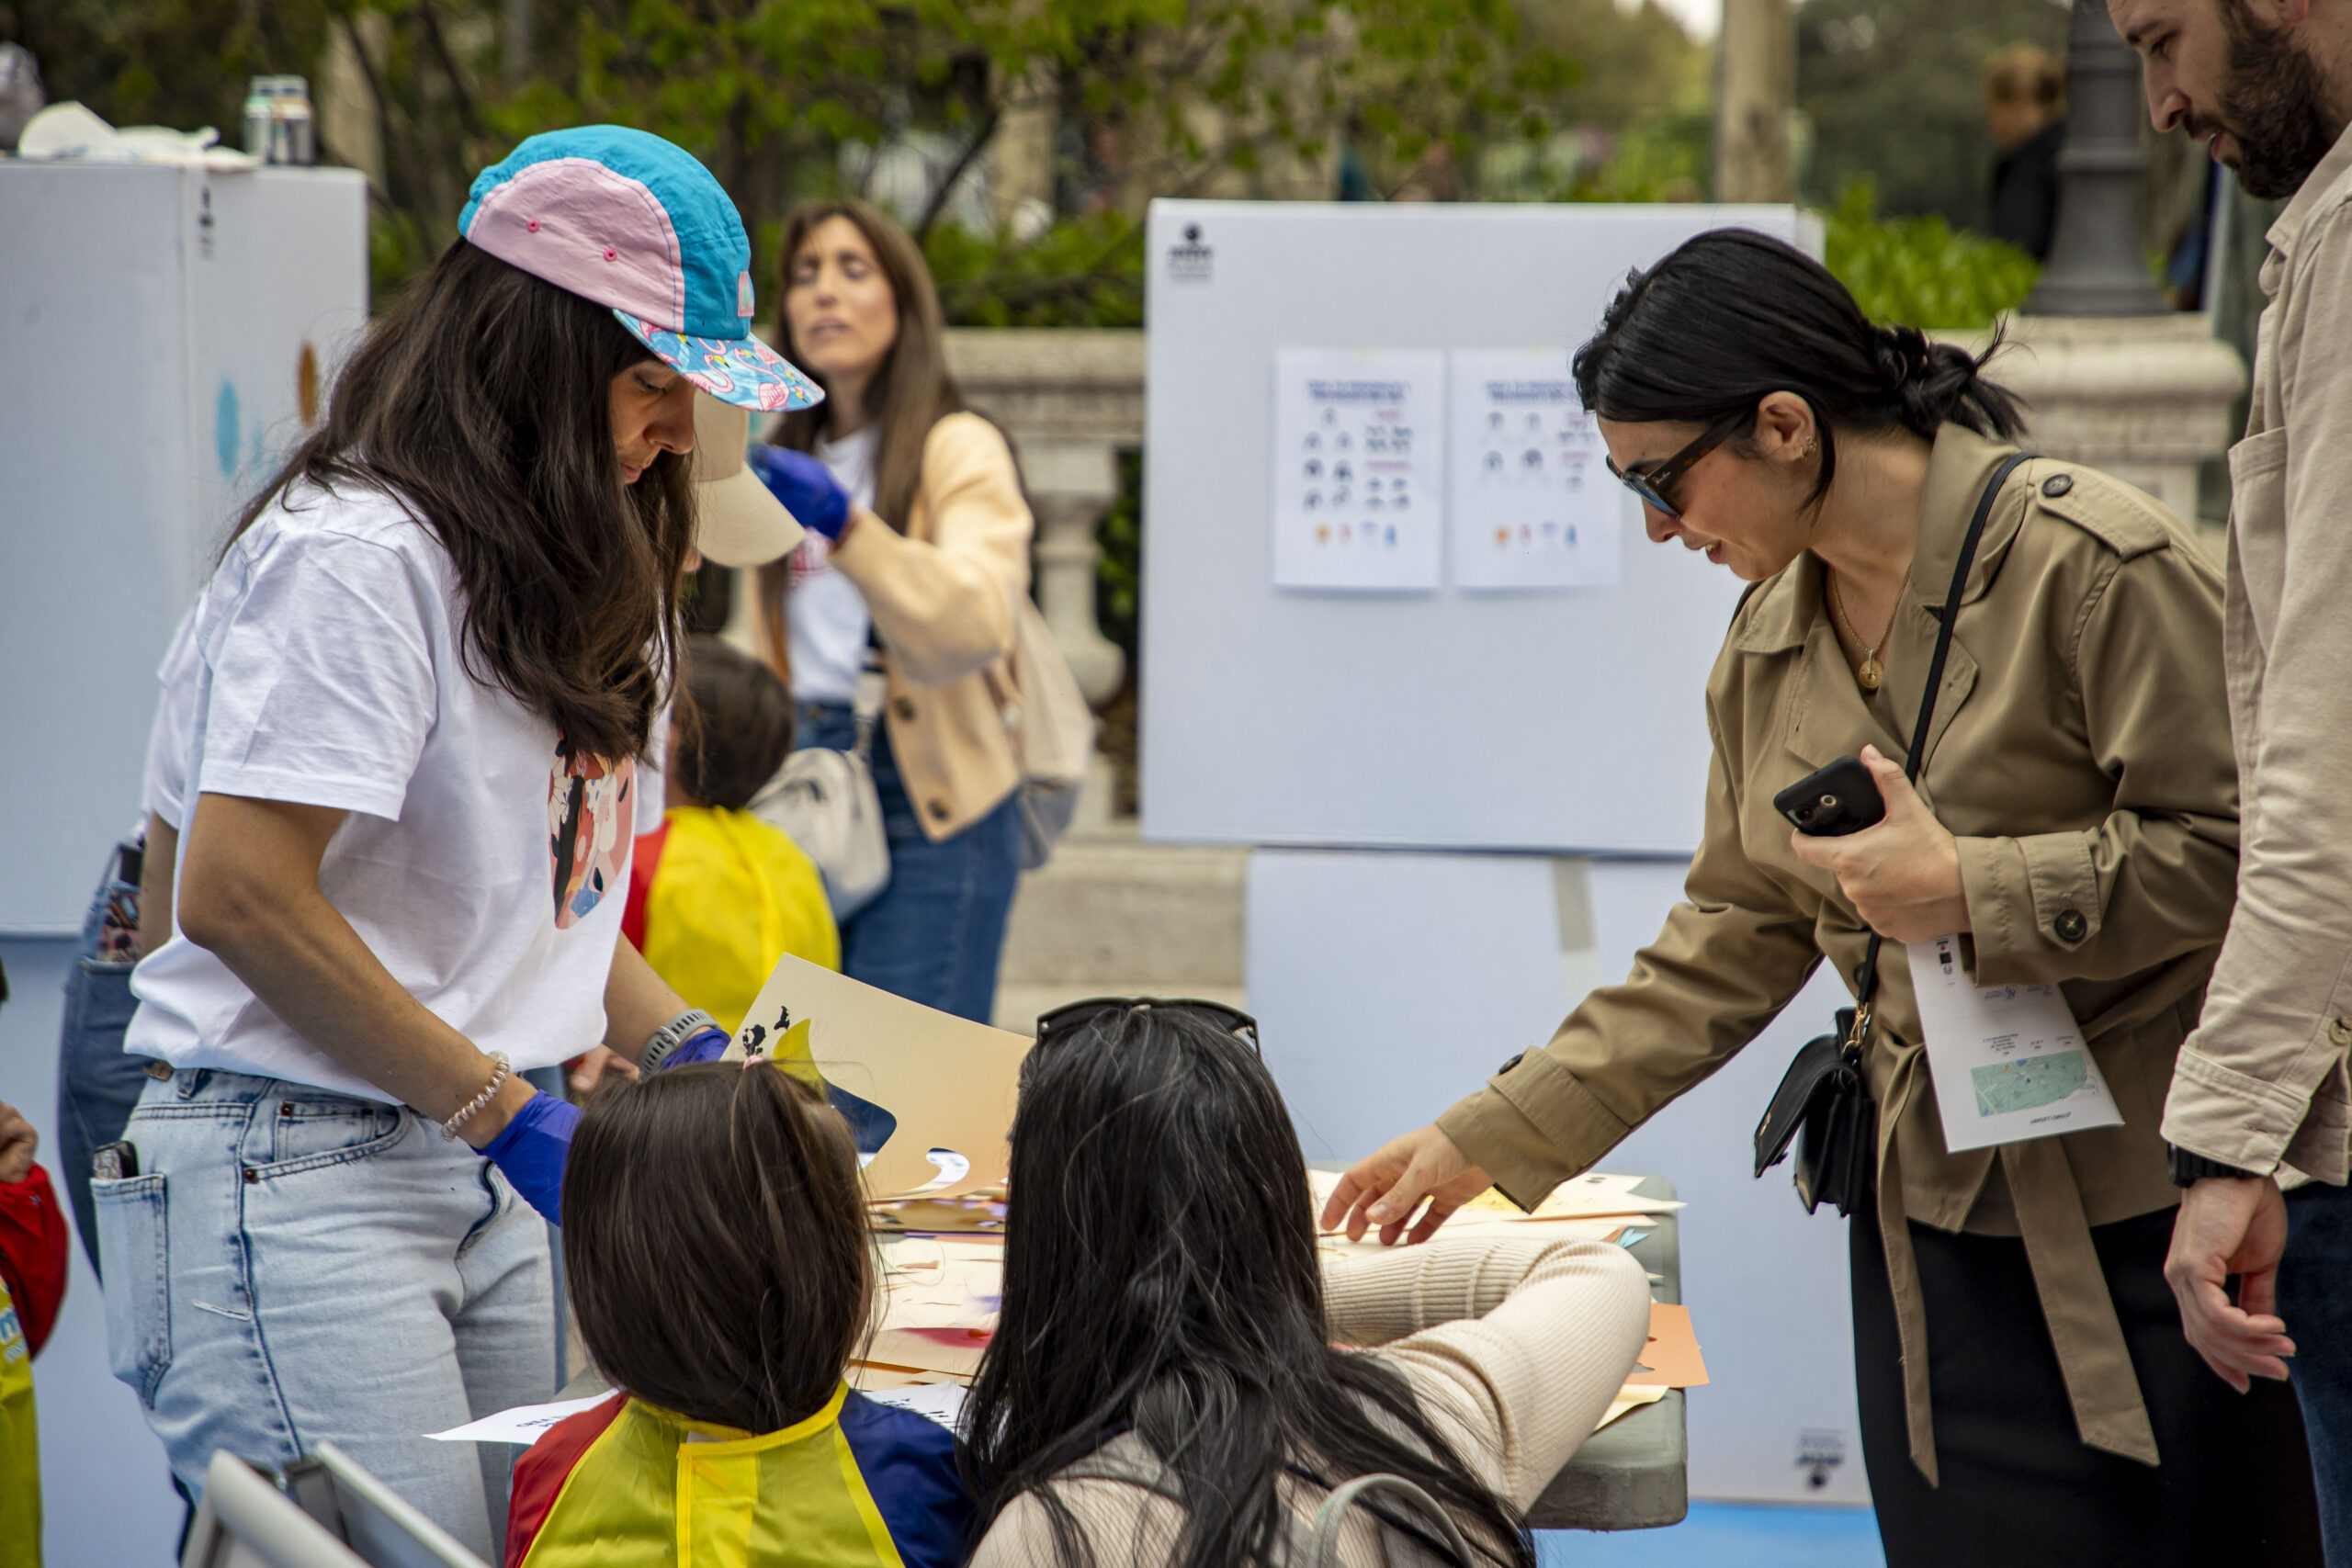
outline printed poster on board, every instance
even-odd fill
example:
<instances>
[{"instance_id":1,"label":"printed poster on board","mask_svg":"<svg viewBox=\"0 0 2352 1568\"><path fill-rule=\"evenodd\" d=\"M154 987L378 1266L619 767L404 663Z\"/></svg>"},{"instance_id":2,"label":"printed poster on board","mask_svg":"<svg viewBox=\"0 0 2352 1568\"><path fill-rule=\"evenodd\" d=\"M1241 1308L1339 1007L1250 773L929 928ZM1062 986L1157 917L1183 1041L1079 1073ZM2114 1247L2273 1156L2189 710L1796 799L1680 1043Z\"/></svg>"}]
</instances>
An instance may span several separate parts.
<instances>
[{"instance_id":1,"label":"printed poster on board","mask_svg":"<svg viewBox=\"0 0 2352 1568\"><path fill-rule=\"evenodd\" d=\"M1621 580L1625 494L1604 466L1605 451L1594 422L1577 397L1566 348L1454 350L1450 359L1449 444L1453 581L1466 590L1548 590L1615 586Z\"/></svg>"},{"instance_id":2,"label":"printed poster on board","mask_svg":"<svg viewBox=\"0 0 2352 1568\"><path fill-rule=\"evenodd\" d=\"M1441 473L1445 365L1442 351L1293 348L1277 351L1273 424L1273 581L1279 588L1313 590L1432 592L1441 585L1443 498Z\"/></svg>"}]
</instances>

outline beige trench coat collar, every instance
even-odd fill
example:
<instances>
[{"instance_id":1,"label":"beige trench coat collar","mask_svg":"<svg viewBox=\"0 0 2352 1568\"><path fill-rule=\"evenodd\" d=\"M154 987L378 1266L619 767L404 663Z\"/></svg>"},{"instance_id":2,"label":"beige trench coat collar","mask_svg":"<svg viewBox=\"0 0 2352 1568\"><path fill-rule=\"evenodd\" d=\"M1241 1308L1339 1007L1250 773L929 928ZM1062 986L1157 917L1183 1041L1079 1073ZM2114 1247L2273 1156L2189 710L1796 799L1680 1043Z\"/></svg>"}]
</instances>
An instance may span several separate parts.
<instances>
[{"instance_id":1,"label":"beige trench coat collar","mask_svg":"<svg viewBox=\"0 0 2352 1568\"><path fill-rule=\"evenodd\" d=\"M1782 733L1792 756L1808 771L1869 745L1903 762L1960 547L1984 487L2012 447L1947 424L1936 439L1922 494L1915 565L1889 641L1887 701L1876 708L1864 701L1827 615L1821 566L1812 561L1772 581L1737 646L1752 653L1803 649L1789 685ZM2071 1168L2054 1140L1999 1147L2024 1245L2082 1439L2087 1445L2150 1464L2159 1461L2156 1442ZM1869 1074L1879 1107L1878 1219L1903 1350L1909 1455L1931 1485L1938 1481L1924 1300L1910 1237L1895 1133L1915 1094L1929 1092L1922 1044L1895 1039L1878 1021L1873 1026ZM1962 611L1987 592L2027 515L2030 468L2015 473L1990 514L1961 596ZM1955 632L1928 737L1918 791L1932 810L1936 746L1977 684L1980 666L1968 649L1964 616ZM1886 944L1880 960L1882 976L1906 961L1899 944ZM1986 1148L1980 1156L1987 1172L1996 1151Z\"/></svg>"}]
</instances>

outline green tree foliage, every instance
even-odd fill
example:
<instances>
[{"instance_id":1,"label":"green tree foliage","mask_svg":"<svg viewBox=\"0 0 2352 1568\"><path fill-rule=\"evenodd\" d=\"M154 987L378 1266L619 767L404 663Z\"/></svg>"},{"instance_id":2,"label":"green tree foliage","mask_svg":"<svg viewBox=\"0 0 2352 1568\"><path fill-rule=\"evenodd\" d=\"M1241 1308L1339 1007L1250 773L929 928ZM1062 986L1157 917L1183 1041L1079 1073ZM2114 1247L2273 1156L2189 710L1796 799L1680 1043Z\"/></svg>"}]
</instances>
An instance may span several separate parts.
<instances>
[{"instance_id":1,"label":"green tree foliage","mask_svg":"<svg viewBox=\"0 0 2352 1568\"><path fill-rule=\"evenodd\" d=\"M1510 0L46 0L24 29L58 97L80 97L109 118L234 127L247 72L301 71L317 76L332 23L351 52L381 160L375 257L381 283L413 270L449 242L469 175L536 130L607 120L662 133L703 157L736 200L762 249L758 276L772 277L774 236L792 202L860 183L844 151L921 136L944 151L944 180L929 209L906 215L926 239L1012 107L1041 94L1057 107L1062 130L1059 213L1111 216L984 245L944 243L939 259L971 304L966 320L1116 320L1125 305L1084 284L1046 284L1054 269L1084 264L1117 294L1134 272L1132 231L1152 194L1322 194L1341 129L1385 158L1408 160L1431 140L1497 132L1540 138L1577 71L1568 56L1529 37ZM517 7L529 18L530 57L510 59Z\"/></svg>"},{"instance_id":2,"label":"green tree foliage","mask_svg":"<svg viewBox=\"0 0 2352 1568\"><path fill-rule=\"evenodd\" d=\"M1798 10L1798 103L1810 129L1803 196L1826 207L1860 177L1873 178L1886 211L1898 215L1939 213L1954 225L1982 230L1989 220L1990 173L1996 153L1985 122L1982 85L1983 68L1996 51L2013 43L2033 43L2063 61L2069 8L2051 0L1810 0Z\"/></svg>"},{"instance_id":3,"label":"green tree foliage","mask_svg":"<svg viewBox=\"0 0 2352 1568\"><path fill-rule=\"evenodd\" d=\"M1852 182L1826 221L1825 262L1874 321L1931 329L1974 329L1989 326L1998 314L2020 305L2035 285L2041 269L2031 257L2009 244L1952 229L1939 214L1885 220L1877 215L1874 188L1866 178Z\"/></svg>"}]
</instances>

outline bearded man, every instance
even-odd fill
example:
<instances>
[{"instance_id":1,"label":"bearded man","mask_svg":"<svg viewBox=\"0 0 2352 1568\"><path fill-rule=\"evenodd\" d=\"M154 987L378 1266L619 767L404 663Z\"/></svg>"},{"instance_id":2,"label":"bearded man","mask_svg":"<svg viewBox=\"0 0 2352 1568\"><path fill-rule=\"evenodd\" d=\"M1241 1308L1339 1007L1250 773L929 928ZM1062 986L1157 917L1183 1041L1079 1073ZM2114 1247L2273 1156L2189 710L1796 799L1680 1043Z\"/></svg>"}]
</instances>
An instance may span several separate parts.
<instances>
[{"instance_id":1,"label":"bearded man","mask_svg":"<svg viewBox=\"0 0 2352 1568\"><path fill-rule=\"evenodd\" d=\"M2198 1029L2182 1044L2162 1126L2183 1195L2166 1269L2188 1339L2218 1374L2243 1391L2252 1377L2290 1378L2304 1413L2330 1568L2352 1568L2352 0L2109 0L2110 17L2142 59L2150 113L2158 131L2185 129L2258 197L2291 199L2270 231L2248 429L2230 456L2233 498L2226 578L2225 657L2242 808L2239 898Z\"/></svg>"}]
</instances>

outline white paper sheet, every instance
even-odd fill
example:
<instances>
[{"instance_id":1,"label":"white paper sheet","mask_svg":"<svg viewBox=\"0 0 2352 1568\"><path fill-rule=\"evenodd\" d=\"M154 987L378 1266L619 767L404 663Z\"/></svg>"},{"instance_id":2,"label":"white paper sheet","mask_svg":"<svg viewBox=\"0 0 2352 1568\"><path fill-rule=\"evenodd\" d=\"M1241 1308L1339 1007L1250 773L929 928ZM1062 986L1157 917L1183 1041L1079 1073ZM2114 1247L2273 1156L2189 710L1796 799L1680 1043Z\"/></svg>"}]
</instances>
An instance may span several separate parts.
<instances>
[{"instance_id":1,"label":"white paper sheet","mask_svg":"<svg viewBox=\"0 0 2352 1568\"><path fill-rule=\"evenodd\" d=\"M1449 364L1449 511L1453 580L1457 587L1474 590L1545 590L1616 585L1621 580L1625 495L1603 465L1604 450L1596 425L1577 397L1566 348L1455 350Z\"/></svg>"},{"instance_id":2,"label":"white paper sheet","mask_svg":"<svg viewBox=\"0 0 2352 1568\"><path fill-rule=\"evenodd\" d=\"M2121 1123L2122 1117L2056 986L1975 987L1962 962L1956 935L1905 947L1948 1148L1955 1152Z\"/></svg>"},{"instance_id":3,"label":"white paper sheet","mask_svg":"<svg viewBox=\"0 0 2352 1568\"><path fill-rule=\"evenodd\" d=\"M864 1393L864 1397L874 1403L909 1410L925 1416L952 1430L956 1427L967 1392L961 1384L947 1382L918 1385Z\"/></svg>"},{"instance_id":4,"label":"white paper sheet","mask_svg":"<svg viewBox=\"0 0 2352 1568\"><path fill-rule=\"evenodd\" d=\"M533 1443L548 1428L570 1416L603 1403L613 1396L609 1391L584 1398L518 1406L440 1433L427 1434L434 1440L507 1443L526 1446Z\"/></svg>"},{"instance_id":5,"label":"white paper sheet","mask_svg":"<svg viewBox=\"0 0 2352 1568\"><path fill-rule=\"evenodd\" d=\"M1432 592L1440 587L1442 564L1444 355L1440 351L1282 349L1276 355L1272 473L1273 581L1282 588Z\"/></svg>"}]
</instances>

